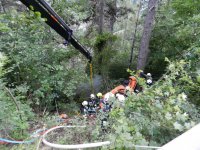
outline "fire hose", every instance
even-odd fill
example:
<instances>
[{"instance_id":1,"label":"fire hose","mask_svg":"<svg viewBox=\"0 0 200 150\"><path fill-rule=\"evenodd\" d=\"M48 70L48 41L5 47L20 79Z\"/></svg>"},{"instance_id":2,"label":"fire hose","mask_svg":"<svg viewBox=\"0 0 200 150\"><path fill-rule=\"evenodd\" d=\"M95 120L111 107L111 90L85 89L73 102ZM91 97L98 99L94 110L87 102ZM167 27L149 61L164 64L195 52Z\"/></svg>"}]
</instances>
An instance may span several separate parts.
<instances>
[{"instance_id":1,"label":"fire hose","mask_svg":"<svg viewBox=\"0 0 200 150\"><path fill-rule=\"evenodd\" d=\"M77 149L90 148L103 146L111 144L110 143L110 141L101 142L91 143L79 144L69 145L55 144L47 141L45 138L47 134L57 129L62 128L83 128L87 126L56 126L58 127L54 127L46 131L43 135L43 137L42 142L46 145L54 148L65 149Z\"/></svg>"}]
</instances>

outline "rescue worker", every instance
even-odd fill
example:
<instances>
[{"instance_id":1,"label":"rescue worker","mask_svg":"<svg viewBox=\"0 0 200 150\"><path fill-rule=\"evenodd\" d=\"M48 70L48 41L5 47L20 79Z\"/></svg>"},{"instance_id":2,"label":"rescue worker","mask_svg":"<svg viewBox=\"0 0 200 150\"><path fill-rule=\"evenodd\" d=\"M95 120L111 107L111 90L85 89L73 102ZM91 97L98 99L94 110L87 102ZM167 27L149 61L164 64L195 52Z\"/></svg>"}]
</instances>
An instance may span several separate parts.
<instances>
[{"instance_id":1,"label":"rescue worker","mask_svg":"<svg viewBox=\"0 0 200 150\"><path fill-rule=\"evenodd\" d=\"M102 93L98 92L100 93L97 93L97 98L101 99L103 97Z\"/></svg>"},{"instance_id":2,"label":"rescue worker","mask_svg":"<svg viewBox=\"0 0 200 150\"><path fill-rule=\"evenodd\" d=\"M149 86L151 86L153 81L152 78L151 73L149 73L145 74L141 69L139 72L139 77L145 79L146 80L146 84Z\"/></svg>"},{"instance_id":3,"label":"rescue worker","mask_svg":"<svg viewBox=\"0 0 200 150\"><path fill-rule=\"evenodd\" d=\"M84 115L87 115L88 113L88 101L83 101L80 109L81 109L81 113Z\"/></svg>"},{"instance_id":4,"label":"rescue worker","mask_svg":"<svg viewBox=\"0 0 200 150\"><path fill-rule=\"evenodd\" d=\"M126 96L126 93L127 87L129 83L129 82L130 81L126 80L123 82L124 83L116 87L112 90L104 95L104 100L108 101L110 99L108 98L115 97L116 97L116 94L119 93Z\"/></svg>"},{"instance_id":5,"label":"rescue worker","mask_svg":"<svg viewBox=\"0 0 200 150\"><path fill-rule=\"evenodd\" d=\"M146 80L146 84L150 86L152 85L153 81L151 74L152 73L147 73L146 78L147 76Z\"/></svg>"},{"instance_id":6,"label":"rescue worker","mask_svg":"<svg viewBox=\"0 0 200 150\"><path fill-rule=\"evenodd\" d=\"M124 83L116 87L112 90L111 91L112 94L116 95L118 93L125 95L126 95L126 88L129 84L129 82L130 81L126 80L123 82Z\"/></svg>"},{"instance_id":7,"label":"rescue worker","mask_svg":"<svg viewBox=\"0 0 200 150\"><path fill-rule=\"evenodd\" d=\"M128 89L132 95L132 93L133 93L135 89L137 84L137 80L136 77L132 76L129 77L129 82L127 90Z\"/></svg>"},{"instance_id":8,"label":"rescue worker","mask_svg":"<svg viewBox=\"0 0 200 150\"><path fill-rule=\"evenodd\" d=\"M91 94L89 100L88 101L84 101L82 102L81 111L84 115L91 115L96 113L96 106L97 108L95 96L94 94Z\"/></svg>"},{"instance_id":9,"label":"rescue worker","mask_svg":"<svg viewBox=\"0 0 200 150\"><path fill-rule=\"evenodd\" d=\"M99 109L103 110L103 112L109 112L111 108L111 104L109 103L107 98L103 98L103 96L100 100L99 107Z\"/></svg>"},{"instance_id":10,"label":"rescue worker","mask_svg":"<svg viewBox=\"0 0 200 150\"><path fill-rule=\"evenodd\" d=\"M120 103L124 103L125 99L125 96L119 93L118 94L117 92L116 97L119 101Z\"/></svg>"},{"instance_id":11,"label":"rescue worker","mask_svg":"<svg viewBox=\"0 0 200 150\"><path fill-rule=\"evenodd\" d=\"M153 85L152 84L152 80L151 73L149 73L145 74L142 70L139 70L137 74L139 78L142 78L145 82L146 80L146 84L149 86ZM142 92L144 90L142 86L140 85L138 84L140 83L136 83L136 88L135 86L134 92L137 93Z\"/></svg>"},{"instance_id":12,"label":"rescue worker","mask_svg":"<svg viewBox=\"0 0 200 150\"><path fill-rule=\"evenodd\" d=\"M103 132L103 133L107 131L108 125L108 121L109 113L111 109L112 103L108 101L108 99L104 97L104 99L102 95L103 94L97 94L100 95L99 98L100 101L99 108L103 113L103 117L101 114L101 128Z\"/></svg>"},{"instance_id":13,"label":"rescue worker","mask_svg":"<svg viewBox=\"0 0 200 150\"><path fill-rule=\"evenodd\" d=\"M98 92L100 93L97 93L96 104L98 106L99 106L101 101L102 101L103 97L102 93Z\"/></svg>"},{"instance_id":14,"label":"rescue worker","mask_svg":"<svg viewBox=\"0 0 200 150\"><path fill-rule=\"evenodd\" d=\"M138 77L146 79L147 77L147 75L141 70L139 70L137 74L138 74Z\"/></svg>"},{"instance_id":15,"label":"rescue worker","mask_svg":"<svg viewBox=\"0 0 200 150\"><path fill-rule=\"evenodd\" d=\"M92 94L91 93L90 98L88 101L88 113L89 115L94 114L96 114L97 105L96 102L96 98L94 94Z\"/></svg>"}]
</instances>

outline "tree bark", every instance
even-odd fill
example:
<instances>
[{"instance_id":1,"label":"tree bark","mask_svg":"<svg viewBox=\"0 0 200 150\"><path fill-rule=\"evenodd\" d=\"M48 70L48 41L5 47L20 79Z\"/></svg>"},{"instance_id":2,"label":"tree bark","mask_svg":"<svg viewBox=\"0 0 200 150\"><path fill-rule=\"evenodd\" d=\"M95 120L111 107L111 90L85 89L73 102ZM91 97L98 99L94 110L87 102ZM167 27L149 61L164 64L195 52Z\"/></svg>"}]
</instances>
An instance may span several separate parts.
<instances>
[{"instance_id":1,"label":"tree bark","mask_svg":"<svg viewBox=\"0 0 200 150\"><path fill-rule=\"evenodd\" d=\"M133 53L135 45L135 41L136 37L137 29L139 21L139 16L142 4L142 0L140 0L140 3L139 4L137 13L136 17L135 30L134 28L133 39L131 49L131 53L129 65L129 70L131 67L133 57Z\"/></svg>"},{"instance_id":2,"label":"tree bark","mask_svg":"<svg viewBox=\"0 0 200 150\"><path fill-rule=\"evenodd\" d=\"M153 25L155 18L155 13L156 7L158 0L149 0L148 5L148 10L145 20L144 24L144 28L142 37L140 45L139 53L137 63L137 70L143 70L145 67L147 60L149 52L150 52L149 47L149 43L150 39L153 26Z\"/></svg>"},{"instance_id":3,"label":"tree bark","mask_svg":"<svg viewBox=\"0 0 200 150\"><path fill-rule=\"evenodd\" d=\"M97 30L99 35L102 35L104 30L103 31L104 27L104 12L105 0L99 0L97 6L97 10L96 14L97 14L96 18L97 22ZM99 55L97 62L98 62L98 66L100 66L100 68L98 70L98 74L102 74L101 71L101 67L103 63L103 56L101 54L103 50L103 46L102 43L100 43L100 44L97 48L97 55ZM101 44L102 46L100 46Z\"/></svg>"},{"instance_id":4,"label":"tree bark","mask_svg":"<svg viewBox=\"0 0 200 150\"><path fill-rule=\"evenodd\" d=\"M117 0L113 0L112 2L111 0L109 7L109 11L108 11L110 15L110 21L109 28L111 33L113 33L114 28L114 24L116 21L117 6Z\"/></svg>"},{"instance_id":5,"label":"tree bark","mask_svg":"<svg viewBox=\"0 0 200 150\"><path fill-rule=\"evenodd\" d=\"M99 2L99 6L98 10L99 8L98 13L98 33L101 34L103 33L104 21L104 7L105 3L104 0L100 0Z\"/></svg>"},{"instance_id":6,"label":"tree bark","mask_svg":"<svg viewBox=\"0 0 200 150\"><path fill-rule=\"evenodd\" d=\"M6 7L5 9L6 5L6 1L5 0L1 0L1 12L5 12L4 13L6 12Z\"/></svg>"}]
</instances>

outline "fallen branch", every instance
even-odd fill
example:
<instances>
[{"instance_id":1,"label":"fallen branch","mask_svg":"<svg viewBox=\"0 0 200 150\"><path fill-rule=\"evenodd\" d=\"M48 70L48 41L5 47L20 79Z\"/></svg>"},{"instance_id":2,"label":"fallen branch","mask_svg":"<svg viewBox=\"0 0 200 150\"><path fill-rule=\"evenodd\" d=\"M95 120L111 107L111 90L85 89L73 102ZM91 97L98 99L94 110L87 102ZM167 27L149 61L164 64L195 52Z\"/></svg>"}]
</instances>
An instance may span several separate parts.
<instances>
[{"instance_id":1,"label":"fallen branch","mask_svg":"<svg viewBox=\"0 0 200 150\"><path fill-rule=\"evenodd\" d=\"M18 112L19 112L19 116L21 121L23 122L22 117L20 112L20 108L17 102L17 101L11 92L8 88L4 86L4 88L8 93L11 98L15 104Z\"/></svg>"}]
</instances>

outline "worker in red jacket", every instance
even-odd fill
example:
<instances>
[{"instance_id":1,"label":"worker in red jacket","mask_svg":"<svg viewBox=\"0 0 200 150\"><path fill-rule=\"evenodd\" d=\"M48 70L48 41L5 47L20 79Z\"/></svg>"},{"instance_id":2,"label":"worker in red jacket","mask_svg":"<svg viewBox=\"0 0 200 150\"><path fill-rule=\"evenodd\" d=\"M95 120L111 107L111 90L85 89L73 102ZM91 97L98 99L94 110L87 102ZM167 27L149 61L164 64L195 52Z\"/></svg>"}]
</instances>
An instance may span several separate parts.
<instances>
[{"instance_id":1,"label":"worker in red jacket","mask_svg":"<svg viewBox=\"0 0 200 150\"><path fill-rule=\"evenodd\" d=\"M112 90L111 91L112 94L116 95L118 93L122 94L126 94L126 88L129 84L129 82L130 81L126 80L123 82L124 83L116 87Z\"/></svg>"},{"instance_id":2,"label":"worker in red jacket","mask_svg":"<svg viewBox=\"0 0 200 150\"><path fill-rule=\"evenodd\" d=\"M136 87L137 83L137 81L136 77L132 76L129 77L129 81L128 88L127 89L132 93Z\"/></svg>"}]
</instances>

